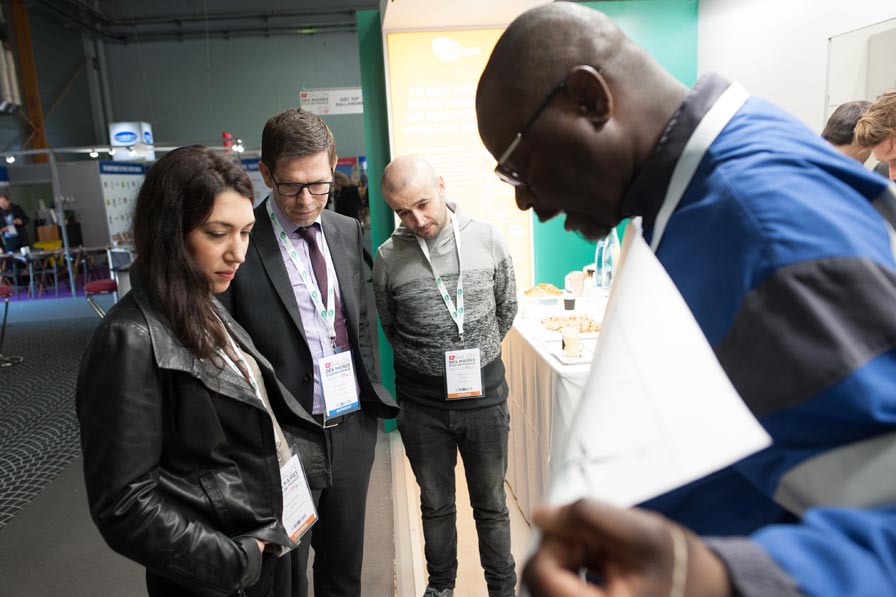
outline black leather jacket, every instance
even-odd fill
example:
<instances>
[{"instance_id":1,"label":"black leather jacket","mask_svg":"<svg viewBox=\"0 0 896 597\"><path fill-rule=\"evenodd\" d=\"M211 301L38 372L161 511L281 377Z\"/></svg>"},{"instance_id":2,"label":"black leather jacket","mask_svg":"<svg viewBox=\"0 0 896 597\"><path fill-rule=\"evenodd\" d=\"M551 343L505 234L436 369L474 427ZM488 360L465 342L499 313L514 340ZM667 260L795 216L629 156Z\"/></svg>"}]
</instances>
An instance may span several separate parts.
<instances>
[{"instance_id":1,"label":"black leather jacket","mask_svg":"<svg viewBox=\"0 0 896 597\"><path fill-rule=\"evenodd\" d=\"M225 365L222 370L206 360L197 359L173 337L144 292L138 271L132 272L133 290L111 309L95 333L83 356L76 392L88 500L94 522L112 549L201 595L233 595L256 583L262 563L255 537L287 549L294 547L281 523L282 498L272 420L246 381ZM308 415L307 427L283 429L289 440L295 444L312 485L327 484L330 476L325 435ZM216 301L217 311L240 345L258 361L271 402L295 406L296 415L303 411L276 379L268 361L257 352L245 332Z\"/></svg>"}]
</instances>

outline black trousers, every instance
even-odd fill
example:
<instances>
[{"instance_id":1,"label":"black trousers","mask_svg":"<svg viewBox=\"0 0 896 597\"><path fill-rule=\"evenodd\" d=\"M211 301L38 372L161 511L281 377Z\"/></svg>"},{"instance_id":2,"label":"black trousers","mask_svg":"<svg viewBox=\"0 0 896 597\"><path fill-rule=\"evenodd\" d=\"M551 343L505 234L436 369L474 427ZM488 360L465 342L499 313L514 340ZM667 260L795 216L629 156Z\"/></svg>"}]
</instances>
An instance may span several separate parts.
<instances>
[{"instance_id":1,"label":"black trousers","mask_svg":"<svg viewBox=\"0 0 896 597\"><path fill-rule=\"evenodd\" d=\"M306 573L310 547L314 548L313 582L315 597L357 596L361 594L361 579L367 494L371 470L375 454L378 419L356 411L342 424L326 431L331 450L332 484L329 488L312 491L319 518L308 534L304 536L298 549L293 551L292 575L299 597L308 595Z\"/></svg>"},{"instance_id":2,"label":"black trousers","mask_svg":"<svg viewBox=\"0 0 896 597\"><path fill-rule=\"evenodd\" d=\"M291 574L292 552L279 558L272 554L267 553L263 554L262 566L258 581L254 586L246 588L244 592L247 597L297 597L296 588L293 583ZM147 570L146 575L147 590L149 597L195 597L197 594L166 578Z\"/></svg>"}]
</instances>

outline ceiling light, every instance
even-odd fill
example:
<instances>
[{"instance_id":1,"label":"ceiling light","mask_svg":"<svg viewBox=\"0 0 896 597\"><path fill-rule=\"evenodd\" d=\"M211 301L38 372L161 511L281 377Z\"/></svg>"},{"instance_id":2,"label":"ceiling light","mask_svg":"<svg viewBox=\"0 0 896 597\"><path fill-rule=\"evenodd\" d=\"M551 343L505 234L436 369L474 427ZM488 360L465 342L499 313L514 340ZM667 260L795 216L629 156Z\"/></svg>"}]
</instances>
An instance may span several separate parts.
<instances>
[{"instance_id":1,"label":"ceiling light","mask_svg":"<svg viewBox=\"0 0 896 597\"><path fill-rule=\"evenodd\" d=\"M136 156L136 150L132 147L128 147L128 156L130 157L132 157Z\"/></svg>"},{"instance_id":2,"label":"ceiling light","mask_svg":"<svg viewBox=\"0 0 896 597\"><path fill-rule=\"evenodd\" d=\"M10 164L14 163L16 160L15 156L11 155L7 155L9 156L6 156L6 162Z\"/></svg>"},{"instance_id":3,"label":"ceiling light","mask_svg":"<svg viewBox=\"0 0 896 597\"><path fill-rule=\"evenodd\" d=\"M109 148L107 151L110 156L114 156L116 152L116 149L114 148Z\"/></svg>"},{"instance_id":4,"label":"ceiling light","mask_svg":"<svg viewBox=\"0 0 896 597\"><path fill-rule=\"evenodd\" d=\"M245 151L245 149L243 143L241 139L236 139L236 141L233 147L233 151L237 153L241 153Z\"/></svg>"},{"instance_id":5,"label":"ceiling light","mask_svg":"<svg viewBox=\"0 0 896 597\"><path fill-rule=\"evenodd\" d=\"M97 158L99 154L97 150L95 149L91 149L90 153L89 151L89 156L92 158Z\"/></svg>"}]
</instances>

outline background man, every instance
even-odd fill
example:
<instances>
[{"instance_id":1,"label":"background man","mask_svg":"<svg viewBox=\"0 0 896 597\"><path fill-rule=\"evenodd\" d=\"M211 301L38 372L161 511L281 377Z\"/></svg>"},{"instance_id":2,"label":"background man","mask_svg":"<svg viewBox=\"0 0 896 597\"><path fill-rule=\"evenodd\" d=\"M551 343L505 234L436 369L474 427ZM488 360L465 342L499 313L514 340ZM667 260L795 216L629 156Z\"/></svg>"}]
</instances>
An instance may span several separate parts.
<instances>
[{"instance_id":1,"label":"background man","mask_svg":"<svg viewBox=\"0 0 896 597\"><path fill-rule=\"evenodd\" d=\"M274 405L279 420L286 430L295 429L297 441L309 436L314 439L298 446L318 509L319 520L312 529L311 544L314 548L314 589L316 595L360 595L366 496L377 436L377 417L394 417L398 406L379 383L375 373L367 315L366 283L362 271L362 232L359 222L323 209L330 193L337 156L331 131L321 119L308 111L289 109L268 119L262 134L262 156L258 166L272 195L256 208L256 223L245 260L225 300L237 320L244 326L299 404ZM328 364L344 368L346 354L354 375L353 387L324 386L322 373ZM305 539L293 568L304 588L309 542ZM318 451L318 435L325 436L322 462L306 460L306 450Z\"/></svg>"},{"instance_id":2,"label":"background man","mask_svg":"<svg viewBox=\"0 0 896 597\"><path fill-rule=\"evenodd\" d=\"M5 195L0 195L0 234L2 234L3 247L7 252L17 251L20 247L29 245L26 226L30 221L30 219L21 207L10 202L9 198Z\"/></svg>"},{"instance_id":3,"label":"background man","mask_svg":"<svg viewBox=\"0 0 896 597\"><path fill-rule=\"evenodd\" d=\"M821 134L822 138L826 140L836 149L842 153L864 164L870 156L870 148L863 147L856 141L854 132L857 122L872 103L863 99L842 104L834 110Z\"/></svg>"},{"instance_id":4,"label":"background man","mask_svg":"<svg viewBox=\"0 0 896 597\"><path fill-rule=\"evenodd\" d=\"M871 203L893 199L885 180L852 161L838 159L820 138L795 119L716 75L703 76L689 91L623 34L606 15L574 3L556 2L523 13L502 35L479 82L476 105L481 138L498 163L496 173L514 187L519 208L532 208L542 221L565 212L567 227L599 239L624 216L642 216L645 236L684 298L740 396L774 438L774 445L727 468L645 504L702 534L733 537L701 541L664 518L638 510L621 510L591 501L538 514L545 540L527 568L527 582L535 593L591 595L575 574L581 565L597 571L614 594L813 595L889 594L896 585L896 488L888 471L896 445L896 266L888 228Z\"/></svg>"},{"instance_id":5,"label":"background man","mask_svg":"<svg viewBox=\"0 0 896 597\"><path fill-rule=\"evenodd\" d=\"M382 177L382 196L403 222L379 249L374 268L375 297L382 326L395 352L396 393L402 408L397 424L421 493L421 505L429 583L425 597L452 596L457 572L456 546L455 467L458 449L463 460L489 595L504 597L515 594L515 565L510 550L510 524L504 488L509 422L506 400L508 391L501 354L501 341L510 328L517 311L514 274L511 258L496 227L467 218L446 203L445 182L421 156L401 156L388 165Z\"/></svg>"}]
</instances>

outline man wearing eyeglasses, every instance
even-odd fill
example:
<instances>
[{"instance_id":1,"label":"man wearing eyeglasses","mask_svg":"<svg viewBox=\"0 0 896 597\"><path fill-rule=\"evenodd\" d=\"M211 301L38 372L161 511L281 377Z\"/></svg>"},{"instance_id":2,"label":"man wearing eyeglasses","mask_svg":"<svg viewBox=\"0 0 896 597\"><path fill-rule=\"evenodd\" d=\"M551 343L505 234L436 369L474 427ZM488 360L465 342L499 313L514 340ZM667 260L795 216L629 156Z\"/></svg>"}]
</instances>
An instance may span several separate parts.
<instances>
[{"instance_id":1,"label":"man wearing eyeglasses","mask_svg":"<svg viewBox=\"0 0 896 597\"><path fill-rule=\"evenodd\" d=\"M604 595L581 581L580 568L593 570L612 594L790 596L892 595L896 586L896 490L892 469L896 447L896 271L892 230L876 211L891 211L893 198L885 180L840 155L795 118L717 75L705 75L689 90L623 34L607 15L571 2L556 2L525 12L510 25L499 40L479 82L476 104L479 130L485 146L498 161L496 173L514 187L519 209L531 209L543 221L565 212L566 226L596 240L627 216L641 216L645 238L682 295L739 395L774 439L773 445L726 468L642 505L666 517L636 509L623 510L591 500L536 512L534 519L543 532L540 547L527 566L523 579L535 595Z\"/></svg>"},{"instance_id":2,"label":"man wearing eyeglasses","mask_svg":"<svg viewBox=\"0 0 896 597\"><path fill-rule=\"evenodd\" d=\"M462 458L479 541L480 558L490 597L514 596L516 582L515 565L510 549L510 524L504 486L508 454L509 416L506 403L508 392L500 344L511 327L517 311L514 272L511 258L498 230L489 223L472 220L447 203L444 181L423 157L410 155L396 158L385 169L381 182L383 197L402 222L378 250L374 266L374 290L382 328L394 350L396 391L402 410L397 424L420 490L422 521L429 578L424 597L451 597L455 585L457 569L457 541L455 491L455 469L458 451Z\"/></svg>"},{"instance_id":3,"label":"man wearing eyeglasses","mask_svg":"<svg viewBox=\"0 0 896 597\"><path fill-rule=\"evenodd\" d=\"M337 159L334 140L328 126L317 116L305 110L289 109L268 119L262 134L262 153L259 169L272 194L258 206L246 260L222 301L250 334L258 349L272 364L278 377L297 400L272 406L289 439L294 440L312 490L319 519L296 553L292 569L301 596L307 594L306 570L309 544L315 549L313 572L315 595L354 596L361 594L360 587L367 491L376 443L377 417L392 418L399 412L396 403L380 384L375 371L367 313L366 280L362 273L362 230L358 221L324 209L331 189Z\"/></svg>"}]
</instances>

